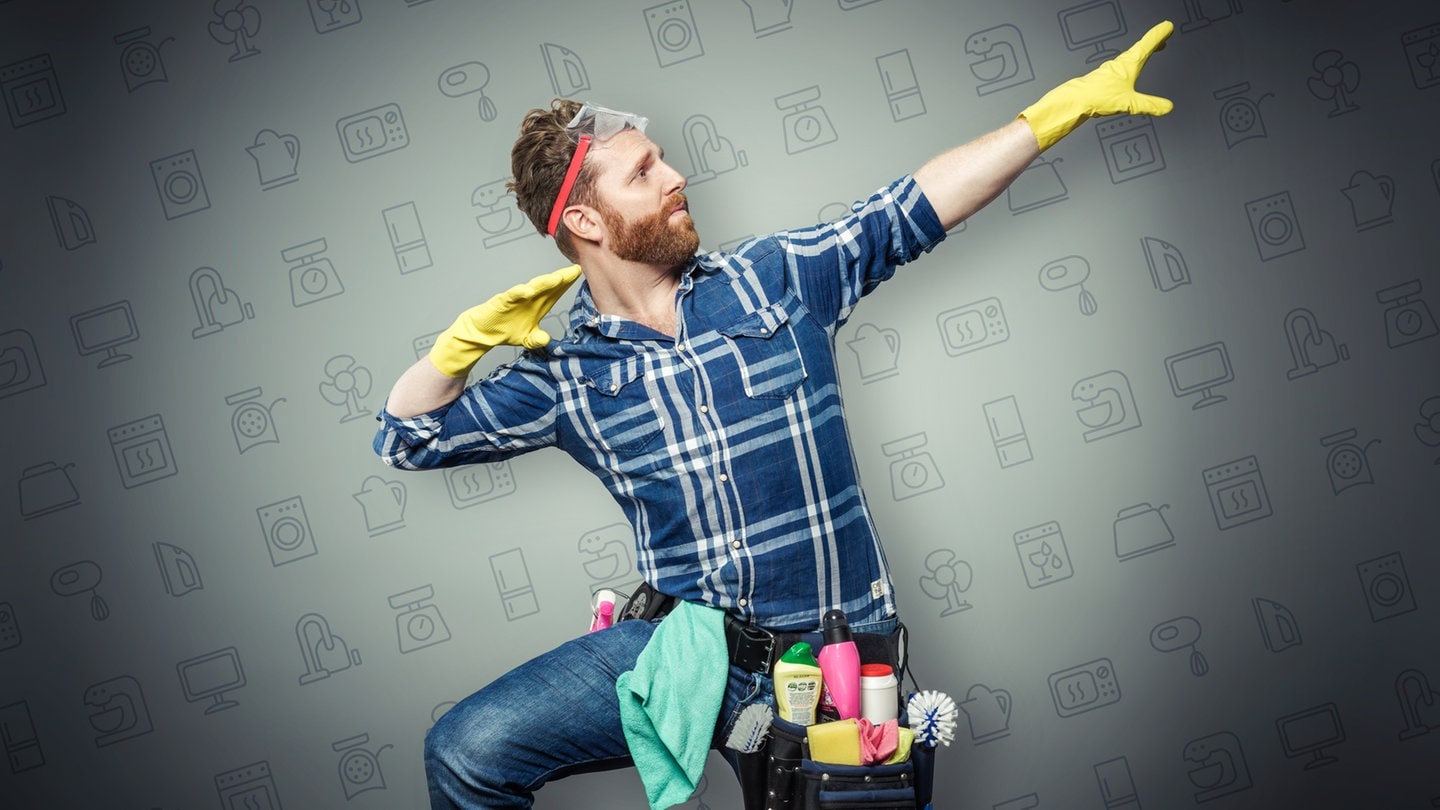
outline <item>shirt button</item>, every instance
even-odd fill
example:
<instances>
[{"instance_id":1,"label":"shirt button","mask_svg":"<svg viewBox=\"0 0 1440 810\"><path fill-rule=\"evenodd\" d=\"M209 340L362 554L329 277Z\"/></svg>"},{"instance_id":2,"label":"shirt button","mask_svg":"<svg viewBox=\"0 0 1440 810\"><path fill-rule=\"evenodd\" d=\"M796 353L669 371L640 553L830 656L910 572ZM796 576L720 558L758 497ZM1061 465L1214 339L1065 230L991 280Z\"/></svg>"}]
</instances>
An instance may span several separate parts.
<instances>
[{"instance_id":1,"label":"shirt button","mask_svg":"<svg viewBox=\"0 0 1440 810\"><path fill-rule=\"evenodd\" d=\"M732 548L736 549L740 549L742 547L742 543L738 539L732 541L731 544Z\"/></svg>"},{"instance_id":2,"label":"shirt button","mask_svg":"<svg viewBox=\"0 0 1440 810\"><path fill-rule=\"evenodd\" d=\"M722 472L719 476L719 482L723 483L728 481L728 476Z\"/></svg>"},{"instance_id":3,"label":"shirt button","mask_svg":"<svg viewBox=\"0 0 1440 810\"><path fill-rule=\"evenodd\" d=\"M748 606L749 603L747 599L743 598L739 598L737 602L738 606L743 608Z\"/></svg>"},{"instance_id":4,"label":"shirt button","mask_svg":"<svg viewBox=\"0 0 1440 810\"><path fill-rule=\"evenodd\" d=\"M703 414L708 414L709 410L707 405L702 404L699 408L699 411Z\"/></svg>"},{"instance_id":5,"label":"shirt button","mask_svg":"<svg viewBox=\"0 0 1440 810\"><path fill-rule=\"evenodd\" d=\"M618 390L618 384L612 383L609 390L613 392Z\"/></svg>"}]
</instances>

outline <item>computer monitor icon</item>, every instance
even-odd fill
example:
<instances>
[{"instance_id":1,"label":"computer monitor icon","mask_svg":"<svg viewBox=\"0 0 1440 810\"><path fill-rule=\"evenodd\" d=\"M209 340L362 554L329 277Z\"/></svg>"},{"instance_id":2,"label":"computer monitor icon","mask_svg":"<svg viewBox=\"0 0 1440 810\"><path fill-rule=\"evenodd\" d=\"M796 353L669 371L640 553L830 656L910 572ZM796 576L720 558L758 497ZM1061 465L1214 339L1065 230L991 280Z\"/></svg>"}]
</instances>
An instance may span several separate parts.
<instances>
[{"instance_id":1,"label":"computer monitor icon","mask_svg":"<svg viewBox=\"0 0 1440 810\"><path fill-rule=\"evenodd\" d=\"M1304 769L1308 770L1336 762L1338 758L1324 754L1324 748L1343 743L1346 739L1337 706L1332 702L1279 718L1275 723L1285 755L1292 758L1313 755L1313 759L1305 764Z\"/></svg>"},{"instance_id":2,"label":"computer monitor icon","mask_svg":"<svg viewBox=\"0 0 1440 810\"><path fill-rule=\"evenodd\" d=\"M107 354L96 367L102 368L131 359L131 355L120 353L118 348L140 337L131 306L127 299L71 316L70 324L77 349L82 356L103 352Z\"/></svg>"},{"instance_id":3,"label":"computer monitor icon","mask_svg":"<svg viewBox=\"0 0 1440 810\"><path fill-rule=\"evenodd\" d=\"M1068 49L1073 51L1093 47L1095 51L1087 56L1086 63L1100 62L1118 55L1119 51L1104 46L1105 41L1125 36L1129 31L1117 0L1093 0L1088 2L1062 9L1057 16Z\"/></svg>"},{"instance_id":4,"label":"computer monitor icon","mask_svg":"<svg viewBox=\"0 0 1440 810\"><path fill-rule=\"evenodd\" d=\"M204 713L210 714L239 705L236 701L226 699L224 693L236 690L247 684L237 649L232 646L209 653L179 662L176 668L187 701L194 702L210 699L214 702L205 708Z\"/></svg>"},{"instance_id":5,"label":"computer monitor icon","mask_svg":"<svg viewBox=\"0 0 1440 810\"><path fill-rule=\"evenodd\" d=\"M1202 396L1191 408L1195 410L1225 401L1227 397L1211 392L1216 387L1234 380L1233 368L1223 341L1206 345L1165 358L1165 365L1173 392L1176 398L1199 392Z\"/></svg>"}]
</instances>

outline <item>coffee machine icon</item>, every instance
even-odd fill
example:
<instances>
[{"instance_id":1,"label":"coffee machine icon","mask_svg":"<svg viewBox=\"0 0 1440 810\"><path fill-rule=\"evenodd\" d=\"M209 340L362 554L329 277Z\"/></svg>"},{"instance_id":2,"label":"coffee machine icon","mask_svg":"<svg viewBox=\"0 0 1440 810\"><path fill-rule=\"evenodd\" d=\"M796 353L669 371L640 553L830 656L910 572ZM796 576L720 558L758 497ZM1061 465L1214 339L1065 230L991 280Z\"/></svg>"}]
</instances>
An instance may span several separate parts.
<instances>
[{"instance_id":1,"label":"coffee machine icon","mask_svg":"<svg viewBox=\"0 0 1440 810\"><path fill-rule=\"evenodd\" d=\"M295 135L278 133L270 129L263 129L256 134L253 144L244 148L256 164L261 190L266 191L298 180L298 162L300 155L300 141Z\"/></svg>"}]
</instances>

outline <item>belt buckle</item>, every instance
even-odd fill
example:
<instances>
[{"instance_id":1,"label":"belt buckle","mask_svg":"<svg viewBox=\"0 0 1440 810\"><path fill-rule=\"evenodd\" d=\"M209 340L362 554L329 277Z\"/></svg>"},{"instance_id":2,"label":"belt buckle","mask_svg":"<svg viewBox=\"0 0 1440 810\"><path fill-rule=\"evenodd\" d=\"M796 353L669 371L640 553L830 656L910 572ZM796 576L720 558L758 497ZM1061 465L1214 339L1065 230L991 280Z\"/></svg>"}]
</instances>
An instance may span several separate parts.
<instances>
[{"instance_id":1,"label":"belt buckle","mask_svg":"<svg viewBox=\"0 0 1440 810\"><path fill-rule=\"evenodd\" d=\"M760 673L768 672L771 662L776 640L773 634L762 628L747 624L741 624L738 628L738 635L731 656L732 663L748 671Z\"/></svg>"}]
</instances>

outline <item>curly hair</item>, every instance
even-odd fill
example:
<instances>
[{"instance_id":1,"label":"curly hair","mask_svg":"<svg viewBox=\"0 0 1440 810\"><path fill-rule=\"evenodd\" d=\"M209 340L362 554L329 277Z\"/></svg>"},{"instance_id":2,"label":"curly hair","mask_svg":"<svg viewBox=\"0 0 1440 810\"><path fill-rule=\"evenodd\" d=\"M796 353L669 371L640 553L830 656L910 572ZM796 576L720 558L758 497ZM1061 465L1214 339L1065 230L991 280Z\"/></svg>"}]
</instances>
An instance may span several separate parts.
<instances>
[{"instance_id":1,"label":"curly hair","mask_svg":"<svg viewBox=\"0 0 1440 810\"><path fill-rule=\"evenodd\" d=\"M507 183L507 188L515 194L519 208L531 221L539 233L545 234L552 209L576 147L564 129L582 107L581 102L555 97L549 109L534 108L526 114L520 126L520 134L513 146L511 154L513 180ZM583 163L571 192L569 203L593 205L594 173L593 163ZM563 223L558 226L555 236L557 247L571 261L578 261L572 236Z\"/></svg>"}]
</instances>

